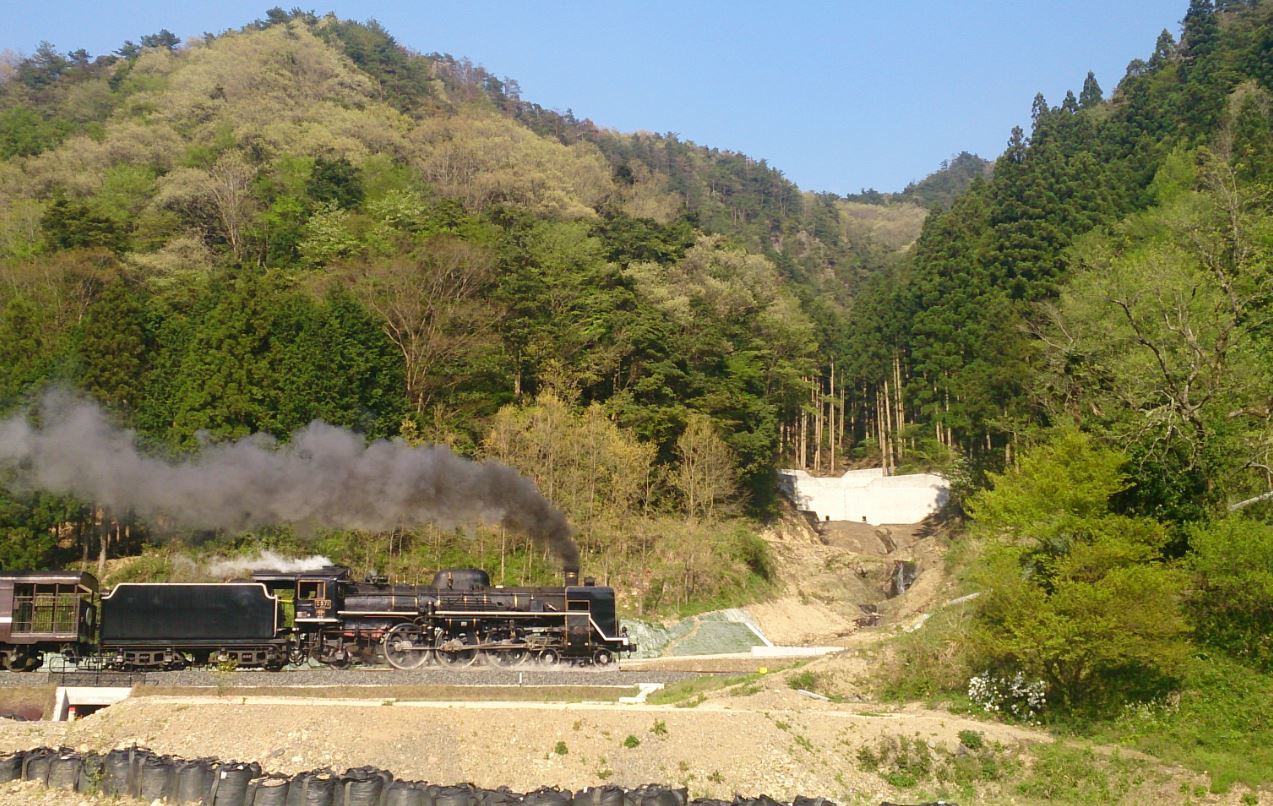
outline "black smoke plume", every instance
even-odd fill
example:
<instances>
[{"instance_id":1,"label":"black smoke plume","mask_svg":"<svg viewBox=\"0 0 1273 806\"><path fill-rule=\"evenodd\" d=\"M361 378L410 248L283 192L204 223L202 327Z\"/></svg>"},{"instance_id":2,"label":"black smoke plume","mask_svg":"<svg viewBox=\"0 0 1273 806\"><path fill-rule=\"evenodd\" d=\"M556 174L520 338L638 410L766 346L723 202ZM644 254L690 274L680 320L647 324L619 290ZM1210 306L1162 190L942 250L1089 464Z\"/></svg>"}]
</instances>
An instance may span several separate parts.
<instances>
[{"instance_id":1,"label":"black smoke plume","mask_svg":"<svg viewBox=\"0 0 1273 806\"><path fill-rule=\"evenodd\" d=\"M174 461L142 454L134 432L114 426L101 408L63 389L44 394L37 407L38 426L23 413L0 421L0 470L11 476L10 487L73 495L119 511L131 510L145 518L161 517L178 528L239 530L287 523L303 531L329 527L381 531L429 522L446 528L479 522L494 523L530 535L557 556L566 570L578 569L579 556L564 515L540 494L533 483L505 464L465 460L442 446L412 447L401 441L366 441L356 433L315 420L282 444L263 434L206 447L199 454Z\"/></svg>"}]
</instances>

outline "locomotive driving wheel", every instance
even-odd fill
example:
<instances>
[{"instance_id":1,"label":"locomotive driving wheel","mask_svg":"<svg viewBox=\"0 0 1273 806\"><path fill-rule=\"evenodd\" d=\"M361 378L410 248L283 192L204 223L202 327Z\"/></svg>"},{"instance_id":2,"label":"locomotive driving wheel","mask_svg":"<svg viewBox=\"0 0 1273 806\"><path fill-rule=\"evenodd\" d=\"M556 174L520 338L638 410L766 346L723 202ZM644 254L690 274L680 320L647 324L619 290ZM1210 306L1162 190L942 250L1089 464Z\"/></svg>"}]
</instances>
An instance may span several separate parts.
<instances>
[{"instance_id":1,"label":"locomotive driving wheel","mask_svg":"<svg viewBox=\"0 0 1273 806\"><path fill-rule=\"evenodd\" d=\"M440 636L436 648L438 661L444 665L455 667L471 666L479 656L476 637L468 635L461 635L450 639Z\"/></svg>"},{"instance_id":2,"label":"locomotive driving wheel","mask_svg":"<svg viewBox=\"0 0 1273 806\"><path fill-rule=\"evenodd\" d=\"M384 636L383 643L385 658L392 667L403 670L416 669L426 664L433 650L424 643L422 629L414 624L404 623L394 627Z\"/></svg>"},{"instance_id":3,"label":"locomotive driving wheel","mask_svg":"<svg viewBox=\"0 0 1273 806\"><path fill-rule=\"evenodd\" d=\"M491 649L484 651L490 665L502 668L509 668L517 666L525 662L529 656L529 651L522 647L515 647L501 650Z\"/></svg>"}]
</instances>

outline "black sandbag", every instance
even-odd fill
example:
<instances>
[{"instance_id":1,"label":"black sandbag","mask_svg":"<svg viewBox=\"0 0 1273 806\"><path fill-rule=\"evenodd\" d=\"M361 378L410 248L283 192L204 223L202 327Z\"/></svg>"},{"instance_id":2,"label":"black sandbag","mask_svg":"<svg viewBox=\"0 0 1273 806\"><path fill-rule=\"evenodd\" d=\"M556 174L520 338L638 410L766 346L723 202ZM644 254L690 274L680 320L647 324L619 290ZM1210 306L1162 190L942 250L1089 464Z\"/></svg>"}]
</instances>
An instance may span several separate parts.
<instances>
[{"instance_id":1,"label":"black sandbag","mask_svg":"<svg viewBox=\"0 0 1273 806\"><path fill-rule=\"evenodd\" d=\"M436 806L436 800L439 794L448 788L446 787L434 784L429 784L421 782L420 787L423 794L423 806Z\"/></svg>"},{"instance_id":2,"label":"black sandbag","mask_svg":"<svg viewBox=\"0 0 1273 806\"><path fill-rule=\"evenodd\" d=\"M835 802L825 798L817 797L812 798L803 796L798 796L792 801L792 806L837 806L839 805Z\"/></svg>"},{"instance_id":3,"label":"black sandbag","mask_svg":"<svg viewBox=\"0 0 1273 806\"><path fill-rule=\"evenodd\" d=\"M688 799L688 792L685 788L675 789L649 784L627 792L627 799L635 806L686 806Z\"/></svg>"},{"instance_id":4,"label":"black sandbag","mask_svg":"<svg viewBox=\"0 0 1273 806\"><path fill-rule=\"evenodd\" d=\"M734 799L734 806L783 806L783 805L767 796L763 794L756 798L746 798L739 796Z\"/></svg>"},{"instance_id":5,"label":"black sandbag","mask_svg":"<svg viewBox=\"0 0 1273 806\"><path fill-rule=\"evenodd\" d=\"M170 798L174 791L173 783L175 763L171 757L145 754L135 766L136 783L135 790L139 798L148 802Z\"/></svg>"},{"instance_id":6,"label":"black sandbag","mask_svg":"<svg viewBox=\"0 0 1273 806\"><path fill-rule=\"evenodd\" d=\"M231 762L218 765L215 770L213 785L207 802L212 806L247 806L246 799L249 782L260 775L259 765Z\"/></svg>"},{"instance_id":7,"label":"black sandbag","mask_svg":"<svg viewBox=\"0 0 1273 806\"><path fill-rule=\"evenodd\" d=\"M245 802L248 806L286 806L290 780L287 776L276 774L268 774L253 780L249 783L248 792Z\"/></svg>"},{"instance_id":8,"label":"black sandbag","mask_svg":"<svg viewBox=\"0 0 1273 806\"><path fill-rule=\"evenodd\" d=\"M436 788L433 793L433 806L476 806L476 792L471 786L446 786Z\"/></svg>"},{"instance_id":9,"label":"black sandbag","mask_svg":"<svg viewBox=\"0 0 1273 806\"><path fill-rule=\"evenodd\" d=\"M513 793L506 787L501 787L494 790L479 789L475 791L475 796L479 806L515 806L520 802L521 798L517 795Z\"/></svg>"},{"instance_id":10,"label":"black sandbag","mask_svg":"<svg viewBox=\"0 0 1273 806\"><path fill-rule=\"evenodd\" d=\"M425 788L417 782L405 781L393 781L383 794L383 806L426 806L425 797Z\"/></svg>"},{"instance_id":11,"label":"black sandbag","mask_svg":"<svg viewBox=\"0 0 1273 806\"><path fill-rule=\"evenodd\" d=\"M116 797L131 796L133 775L132 768L132 751L125 749L116 749L107 753L105 758L101 788L102 794Z\"/></svg>"},{"instance_id":12,"label":"black sandbag","mask_svg":"<svg viewBox=\"0 0 1273 806\"><path fill-rule=\"evenodd\" d=\"M690 806L731 806L732 802L718 799L706 798L696 798L690 802Z\"/></svg>"},{"instance_id":13,"label":"black sandbag","mask_svg":"<svg viewBox=\"0 0 1273 806\"><path fill-rule=\"evenodd\" d=\"M298 774L291 781L286 802L287 806L333 806L336 802L336 791L337 779L330 769L319 769Z\"/></svg>"},{"instance_id":14,"label":"black sandbag","mask_svg":"<svg viewBox=\"0 0 1273 806\"><path fill-rule=\"evenodd\" d=\"M77 792L83 794L100 794L104 770L104 756L93 752L82 755L78 776L75 787Z\"/></svg>"},{"instance_id":15,"label":"black sandbag","mask_svg":"<svg viewBox=\"0 0 1273 806\"><path fill-rule=\"evenodd\" d=\"M75 790L79 779L82 762L82 757L75 751L64 751L55 756L51 761L47 777L47 787L58 789Z\"/></svg>"},{"instance_id":16,"label":"black sandbag","mask_svg":"<svg viewBox=\"0 0 1273 806\"><path fill-rule=\"evenodd\" d=\"M214 778L213 761L208 759L196 759L194 760L179 760L174 763L172 786L170 800L179 804L202 803L210 797Z\"/></svg>"},{"instance_id":17,"label":"black sandbag","mask_svg":"<svg viewBox=\"0 0 1273 806\"><path fill-rule=\"evenodd\" d=\"M130 776L130 796L139 797L143 778L143 770L148 760L158 757L150 749L133 746L130 750L131 771Z\"/></svg>"},{"instance_id":18,"label":"black sandbag","mask_svg":"<svg viewBox=\"0 0 1273 806\"><path fill-rule=\"evenodd\" d=\"M0 757L0 782L9 782L20 779L22 776L25 754L23 751L19 751Z\"/></svg>"},{"instance_id":19,"label":"black sandbag","mask_svg":"<svg viewBox=\"0 0 1273 806\"><path fill-rule=\"evenodd\" d=\"M616 786L607 785L601 787L587 788L576 793L573 799L574 806L625 806L624 790Z\"/></svg>"},{"instance_id":20,"label":"black sandbag","mask_svg":"<svg viewBox=\"0 0 1273 806\"><path fill-rule=\"evenodd\" d=\"M570 806L573 796L571 792L549 787L545 787L523 795L522 803L526 806Z\"/></svg>"},{"instance_id":21,"label":"black sandbag","mask_svg":"<svg viewBox=\"0 0 1273 806\"><path fill-rule=\"evenodd\" d=\"M52 760L56 755L56 751L46 747L27 752L24 759L22 775L23 780L36 781L43 783L47 782L48 775Z\"/></svg>"},{"instance_id":22,"label":"black sandbag","mask_svg":"<svg viewBox=\"0 0 1273 806\"><path fill-rule=\"evenodd\" d=\"M392 774L373 767L350 768L340 779L337 806L379 806L382 793L392 781Z\"/></svg>"}]
</instances>

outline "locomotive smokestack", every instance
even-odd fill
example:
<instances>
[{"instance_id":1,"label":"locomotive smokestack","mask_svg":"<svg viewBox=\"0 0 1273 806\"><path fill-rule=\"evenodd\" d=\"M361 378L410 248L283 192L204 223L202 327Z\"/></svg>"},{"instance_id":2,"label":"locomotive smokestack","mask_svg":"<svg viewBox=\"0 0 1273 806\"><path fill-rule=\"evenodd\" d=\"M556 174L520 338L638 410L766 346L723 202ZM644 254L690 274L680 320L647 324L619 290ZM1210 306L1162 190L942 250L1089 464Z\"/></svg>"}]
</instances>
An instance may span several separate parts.
<instances>
[{"instance_id":1,"label":"locomotive smokestack","mask_svg":"<svg viewBox=\"0 0 1273 806\"><path fill-rule=\"evenodd\" d=\"M577 586L579 583L579 573L578 569L570 569L568 568L564 570L564 586Z\"/></svg>"},{"instance_id":2,"label":"locomotive smokestack","mask_svg":"<svg viewBox=\"0 0 1273 806\"><path fill-rule=\"evenodd\" d=\"M177 528L243 530L267 525L290 524L305 532L327 528L382 531L431 521L446 528L480 522L495 523L530 536L557 556L564 569L579 569L579 555L565 516L540 494L532 481L500 462L471 462L440 446L412 446L400 441L381 440L369 443L359 434L315 420L282 444L260 433L236 441L208 446L196 455L169 460L141 453L134 432L115 427L99 407L63 389L47 392L38 405L38 426L21 413L0 421L0 473L10 487L75 495L118 511L133 511L144 517L161 516Z\"/></svg>"}]
</instances>

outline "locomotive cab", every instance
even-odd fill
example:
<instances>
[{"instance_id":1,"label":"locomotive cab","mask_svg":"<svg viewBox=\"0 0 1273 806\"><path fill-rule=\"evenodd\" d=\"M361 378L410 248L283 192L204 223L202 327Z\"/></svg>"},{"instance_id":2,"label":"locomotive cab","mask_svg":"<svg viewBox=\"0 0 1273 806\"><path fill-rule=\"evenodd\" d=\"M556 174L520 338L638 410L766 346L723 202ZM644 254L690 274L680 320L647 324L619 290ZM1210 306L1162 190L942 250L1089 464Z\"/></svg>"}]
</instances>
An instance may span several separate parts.
<instances>
[{"instance_id":1,"label":"locomotive cab","mask_svg":"<svg viewBox=\"0 0 1273 806\"><path fill-rule=\"evenodd\" d=\"M616 613L614 588L587 584L582 586L566 586L566 630L568 643L572 648L594 644L612 651L629 651L630 644L626 634L619 628Z\"/></svg>"},{"instance_id":2,"label":"locomotive cab","mask_svg":"<svg viewBox=\"0 0 1273 806\"><path fill-rule=\"evenodd\" d=\"M252 580L262 583L290 604L292 612L289 621L298 626L307 624L311 625L334 624L339 621L339 611L343 605L344 593L350 579L349 569L343 566L329 566L324 568L303 572L258 571L253 573Z\"/></svg>"}]
</instances>

